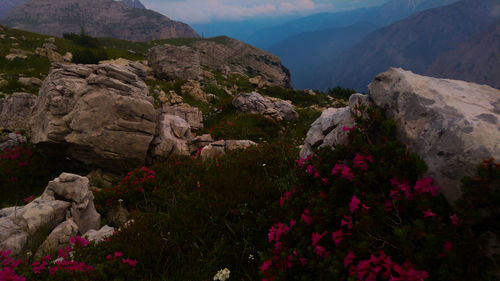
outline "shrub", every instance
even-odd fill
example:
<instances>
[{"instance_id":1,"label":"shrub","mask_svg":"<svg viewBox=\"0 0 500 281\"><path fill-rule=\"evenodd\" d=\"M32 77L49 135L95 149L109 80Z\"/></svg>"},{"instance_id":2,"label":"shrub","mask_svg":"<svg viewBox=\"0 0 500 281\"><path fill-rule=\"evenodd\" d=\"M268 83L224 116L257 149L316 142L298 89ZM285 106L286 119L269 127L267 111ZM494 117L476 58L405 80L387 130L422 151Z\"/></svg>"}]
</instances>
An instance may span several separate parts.
<instances>
[{"instance_id":1,"label":"shrub","mask_svg":"<svg viewBox=\"0 0 500 281\"><path fill-rule=\"evenodd\" d=\"M96 49L88 48L79 48L81 49L76 49L73 53L73 57L72 62L74 63L85 64L97 64L99 61L109 59L105 50L100 48Z\"/></svg>"},{"instance_id":2,"label":"shrub","mask_svg":"<svg viewBox=\"0 0 500 281\"><path fill-rule=\"evenodd\" d=\"M271 247L263 256L263 262L260 268L262 280L488 280L494 279L492 263L481 254L477 239L470 235L470 222L465 213L453 211L430 178L422 176L426 169L424 162L395 140L395 126L392 121L384 120L380 111L368 110L369 117L366 121L358 118L356 128L350 129L349 144L336 146L334 150L327 148L318 151L315 156L297 161L300 184L284 193L277 207L274 224L270 227L267 237Z\"/></svg>"}]
</instances>

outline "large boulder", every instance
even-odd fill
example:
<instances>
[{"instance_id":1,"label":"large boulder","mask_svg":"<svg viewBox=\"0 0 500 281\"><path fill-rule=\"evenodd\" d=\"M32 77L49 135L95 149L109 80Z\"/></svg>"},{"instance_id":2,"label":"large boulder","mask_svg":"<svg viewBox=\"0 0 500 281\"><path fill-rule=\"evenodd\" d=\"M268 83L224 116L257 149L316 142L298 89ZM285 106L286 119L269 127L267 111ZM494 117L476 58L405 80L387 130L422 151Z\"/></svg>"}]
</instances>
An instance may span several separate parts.
<instances>
[{"instance_id":1,"label":"large boulder","mask_svg":"<svg viewBox=\"0 0 500 281\"><path fill-rule=\"evenodd\" d=\"M75 237L78 233L78 227L72 219L68 219L57 226L49 235L36 251L34 258L38 259L44 256L56 254L57 250L70 245L69 237Z\"/></svg>"},{"instance_id":2,"label":"large boulder","mask_svg":"<svg viewBox=\"0 0 500 281\"><path fill-rule=\"evenodd\" d=\"M252 92L250 93L243 93L238 95L233 99L232 104L238 111L247 113L260 114L273 119L277 121L288 120L293 120L298 118L298 113L294 109L292 104L283 100L275 99L270 99L263 96L256 92Z\"/></svg>"},{"instance_id":3,"label":"large boulder","mask_svg":"<svg viewBox=\"0 0 500 281\"><path fill-rule=\"evenodd\" d=\"M142 79L134 73L128 67L110 64L98 65L82 65L54 64L43 84L30 121L32 141L45 151L51 153L58 153L62 152L67 156L92 166L97 166L107 170L116 171L129 170L144 163L150 143L154 137L156 124L156 114L153 104L153 98L148 95L148 88Z\"/></svg>"},{"instance_id":4,"label":"large boulder","mask_svg":"<svg viewBox=\"0 0 500 281\"><path fill-rule=\"evenodd\" d=\"M387 117L395 120L399 139L408 146L410 150L419 154L425 161L429 167L428 172L440 186L443 193L449 201L453 201L460 196L460 180L465 176L472 176L482 160L493 158L500 159L500 90L483 85L448 79L439 79L417 75L399 68L392 68L385 72L377 75L369 86L371 99L379 107L385 109Z\"/></svg>"},{"instance_id":5,"label":"large boulder","mask_svg":"<svg viewBox=\"0 0 500 281\"><path fill-rule=\"evenodd\" d=\"M31 116L31 112L32 108L35 104L37 98L35 95L27 93L22 93L14 93L11 95L0 99L0 127L7 129L11 131L22 130L29 130L29 120Z\"/></svg>"},{"instance_id":6,"label":"large boulder","mask_svg":"<svg viewBox=\"0 0 500 281\"><path fill-rule=\"evenodd\" d=\"M150 49L148 55L148 63L153 69L156 77L167 80L186 80L191 79L195 80L200 79L202 72L199 53L195 50L187 46L176 46L165 44L166 45L156 46Z\"/></svg>"}]
</instances>

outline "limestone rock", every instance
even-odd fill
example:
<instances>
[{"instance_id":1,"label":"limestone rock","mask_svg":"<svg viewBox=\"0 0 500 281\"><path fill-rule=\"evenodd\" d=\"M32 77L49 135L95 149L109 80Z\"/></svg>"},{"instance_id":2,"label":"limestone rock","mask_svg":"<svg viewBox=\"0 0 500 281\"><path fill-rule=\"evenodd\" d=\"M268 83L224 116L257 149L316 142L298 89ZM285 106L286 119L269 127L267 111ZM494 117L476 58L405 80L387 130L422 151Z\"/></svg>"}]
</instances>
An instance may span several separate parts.
<instances>
[{"instance_id":1,"label":"limestone rock","mask_svg":"<svg viewBox=\"0 0 500 281\"><path fill-rule=\"evenodd\" d=\"M32 52L19 49L12 48L11 50L10 48L10 52L9 54L5 56L5 59L12 61L16 59L26 59L28 55L31 55L32 53Z\"/></svg>"},{"instance_id":2,"label":"limestone rock","mask_svg":"<svg viewBox=\"0 0 500 281\"><path fill-rule=\"evenodd\" d=\"M376 105L386 110L387 117L395 120L399 139L409 147L410 151L418 153L428 165L428 173L437 183L448 200L452 202L460 196L460 180L465 176L473 175L481 161L490 158L500 159L500 90L495 89L488 86L447 79L439 79L417 75L398 68L392 68L385 72L377 75L369 86L371 97Z\"/></svg>"},{"instance_id":3,"label":"limestone rock","mask_svg":"<svg viewBox=\"0 0 500 281\"><path fill-rule=\"evenodd\" d=\"M125 67L130 71L135 74L140 78L145 81L147 76L147 70L146 66L145 66L139 62L129 60L121 58L117 58L119 59L112 60L108 60L100 61L99 64L107 64L124 66Z\"/></svg>"},{"instance_id":4,"label":"limestone rock","mask_svg":"<svg viewBox=\"0 0 500 281\"><path fill-rule=\"evenodd\" d=\"M119 171L130 170L144 163L150 143L155 133L156 113L153 106L153 98L148 95L148 89L143 80L126 67L111 64L97 65L86 65L54 64L42 86L30 123L32 139L35 144L45 149L47 153L61 153L87 164L96 166L111 171Z\"/></svg>"},{"instance_id":5,"label":"limestone rock","mask_svg":"<svg viewBox=\"0 0 500 281\"><path fill-rule=\"evenodd\" d=\"M44 43L41 48L36 48L35 53L35 55L48 58L50 62L60 63L71 62L72 58L73 57L71 53L67 52L64 56L58 53L57 50L57 46L53 43L56 41L52 42Z\"/></svg>"},{"instance_id":6,"label":"limestone rock","mask_svg":"<svg viewBox=\"0 0 500 281\"><path fill-rule=\"evenodd\" d=\"M31 111L35 103L37 98L35 95L27 93L15 93L5 98L0 98L0 127L13 131L24 130L29 130L29 120L31 116Z\"/></svg>"},{"instance_id":7,"label":"limestone rock","mask_svg":"<svg viewBox=\"0 0 500 281\"><path fill-rule=\"evenodd\" d=\"M158 91L158 98L162 104L163 105L170 106L180 104L184 102L183 98L181 96L177 95L175 91L172 90L171 89L167 95L163 90L159 90L161 91Z\"/></svg>"},{"instance_id":8,"label":"limestone rock","mask_svg":"<svg viewBox=\"0 0 500 281\"><path fill-rule=\"evenodd\" d=\"M102 229L96 230L90 230L83 235L83 237L85 237L90 241L94 241L98 243L105 240L108 237L113 235L115 231L115 229L114 228L107 225L106 225L101 228Z\"/></svg>"},{"instance_id":9,"label":"limestone rock","mask_svg":"<svg viewBox=\"0 0 500 281\"><path fill-rule=\"evenodd\" d=\"M291 103L281 100L276 99L275 101L272 101L268 98L263 97L263 96L256 92L250 93L243 93L238 95L233 99L232 104L238 111L243 112L256 114L260 114L271 118L277 121L286 120L293 120L298 118L298 114Z\"/></svg>"},{"instance_id":10,"label":"limestone rock","mask_svg":"<svg viewBox=\"0 0 500 281\"><path fill-rule=\"evenodd\" d=\"M61 198L67 201L71 202L70 215L78 226L80 233L84 233L91 229L98 229L100 225L100 216L97 212L93 201L94 197L90 189L89 181L86 177L82 177L74 174L62 173L59 177L49 182L44 192L41 197L42 199L53 200L56 198Z\"/></svg>"},{"instance_id":11,"label":"limestone rock","mask_svg":"<svg viewBox=\"0 0 500 281\"><path fill-rule=\"evenodd\" d=\"M29 87L39 87L41 86L43 82L39 79L35 77L22 77L18 78L18 81L21 85Z\"/></svg>"},{"instance_id":12,"label":"limestone rock","mask_svg":"<svg viewBox=\"0 0 500 281\"><path fill-rule=\"evenodd\" d=\"M41 245L35 253L34 258L37 259L47 255L51 255L56 254L57 250L70 245L69 238L78 235L78 227L72 219L68 219L57 226L49 235Z\"/></svg>"},{"instance_id":13,"label":"limestone rock","mask_svg":"<svg viewBox=\"0 0 500 281\"><path fill-rule=\"evenodd\" d=\"M204 135L193 137L189 143L190 154L191 153L192 154L198 151L199 149L208 145L214 141L211 135L209 134L202 134Z\"/></svg>"},{"instance_id":14,"label":"limestone rock","mask_svg":"<svg viewBox=\"0 0 500 281\"><path fill-rule=\"evenodd\" d=\"M213 142L203 147L200 153L200 156L202 160L212 159L220 157L224 155L229 151L239 149L245 149L249 147L257 145L255 142L248 140L218 140L220 141Z\"/></svg>"},{"instance_id":15,"label":"limestone rock","mask_svg":"<svg viewBox=\"0 0 500 281\"><path fill-rule=\"evenodd\" d=\"M148 63L153 69L157 78L168 80L187 80L189 79L196 80L200 78L202 73L200 62L200 57L198 52L187 46L174 46L166 44L160 46L156 46L150 49L148 55Z\"/></svg>"},{"instance_id":16,"label":"limestone rock","mask_svg":"<svg viewBox=\"0 0 500 281\"><path fill-rule=\"evenodd\" d=\"M196 100L202 102L207 103L209 102L209 98L206 93L202 90L199 81L189 80L181 86L182 95L188 95L195 99Z\"/></svg>"},{"instance_id":17,"label":"limestone rock","mask_svg":"<svg viewBox=\"0 0 500 281\"><path fill-rule=\"evenodd\" d=\"M175 115L180 117L186 121L190 126L192 130L199 130L203 128L203 116L201 110L195 107L192 107L187 104L177 104L179 105L170 106L164 105L160 111L164 114Z\"/></svg>"},{"instance_id":18,"label":"limestone rock","mask_svg":"<svg viewBox=\"0 0 500 281\"><path fill-rule=\"evenodd\" d=\"M166 157L172 154L185 155L189 155L189 151L188 142L192 136L191 135L191 129L189 124L179 116L167 114L163 114L160 118L159 124L157 128L157 135L153 142L153 156Z\"/></svg>"}]
</instances>

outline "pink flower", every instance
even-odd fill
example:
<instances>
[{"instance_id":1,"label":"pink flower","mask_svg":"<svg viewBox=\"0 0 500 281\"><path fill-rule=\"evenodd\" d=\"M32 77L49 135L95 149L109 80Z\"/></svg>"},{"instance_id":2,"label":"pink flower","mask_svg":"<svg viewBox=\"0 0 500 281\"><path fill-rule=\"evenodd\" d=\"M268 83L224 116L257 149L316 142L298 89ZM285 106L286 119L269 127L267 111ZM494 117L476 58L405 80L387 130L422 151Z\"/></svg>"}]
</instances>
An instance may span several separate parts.
<instances>
[{"instance_id":1,"label":"pink flower","mask_svg":"<svg viewBox=\"0 0 500 281\"><path fill-rule=\"evenodd\" d=\"M368 169L368 163L366 162L373 162L373 157L371 156L362 156L358 153L357 152L353 160L353 166L356 167L360 168L362 170L367 171Z\"/></svg>"},{"instance_id":2,"label":"pink flower","mask_svg":"<svg viewBox=\"0 0 500 281\"><path fill-rule=\"evenodd\" d=\"M454 213L454 214L450 216L451 223L454 225L458 225L460 223L460 219L458 217L456 213Z\"/></svg>"},{"instance_id":3,"label":"pink flower","mask_svg":"<svg viewBox=\"0 0 500 281\"><path fill-rule=\"evenodd\" d=\"M430 210L432 209L428 209L424 211L423 210L424 218L431 217L437 216L436 215L436 213L434 213Z\"/></svg>"},{"instance_id":4,"label":"pink flower","mask_svg":"<svg viewBox=\"0 0 500 281\"><path fill-rule=\"evenodd\" d=\"M414 188L416 194L431 193L432 196L435 196L439 195L439 190L437 186L435 186L431 185L432 181L432 178L428 177L424 178L423 178L417 181Z\"/></svg>"},{"instance_id":5,"label":"pink flower","mask_svg":"<svg viewBox=\"0 0 500 281\"><path fill-rule=\"evenodd\" d=\"M385 211L387 212L391 212L393 208L393 205L391 200L386 200L385 204L384 202Z\"/></svg>"},{"instance_id":6,"label":"pink flower","mask_svg":"<svg viewBox=\"0 0 500 281\"><path fill-rule=\"evenodd\" d=\"M232 126L234 124L231 122L227 122L228 127L229 126Z\"/></svg>"},{"instance_id":7,"label":"pink flower","mask_svg":"<svg viewBox=\"0 0 500 281\"><path fill-rule=\"evenodd\" d=\"M312 233L312 238L311 236L312 241L312 245L314 246L317 245L322 238L323 236L327 234L327 231L325 231L321 234L317 233L318 232Z\"/></svg>"},{"instance_id":8,"label":"pink flower","mask_svg":"<svg viewBox=\"0 0 500 281\"><path fill-rule=\"evenodd\" d=\"M310 217L310 213L308 209L306 209L305 208L304 213L301 214L301 217L302 221L308 225L311 225L313 222L312 218Z\"/></svg>"},{"instance_id":9,"label":"pink flower","mask_svg":"<svg viewBox=\"0 0 500 281\"><path fill-rule=\"evenodd\" d=\"M133 267L137 265L136 264L139 262L137 260L133 260L126 258L124 259L122 259L122 261L124 264L128 264L128 265Z\"/></svg>"},{"instance_id":10,"label":"pink flower","mask_svg":"<svg viewBox=\"0 0 500 281\"><path fill-rule=\"evenodd\" d=\"M315 246L314 247L314 251L317 255L322 257L325 258L329 257L331 253L330 251L326 251L324 247L317 245Z\"/></svg>"},{"instance_id":11,"label":"pink flower","mask_svg":"<svg viewBox=\"0 0 500 281\"><path fill-rule=\"evenodd\" d=\"M355 196L353 196L350 203L349 204L349 209L351 213L354 213L355 210L358 209L360 202L360 200Z\"/></svg>"},{"instance_id":12,"label":"pink flower","mask_svg":"<svg viewBox=\"0 0 500 281\"><path fill-rule=\"evenodd\" d=\"M346 267L354 261L356 257L352 251L350 251L346 256L344 259L344 267Z\"/></svg>"},{"instance_id":13,"label":"pink flower","mask_svg":"<svg viewBox=\"0 0 500 281\"><path fill-rule=\"evenodd\" d=\"M34 198L34 195L32 195L24 199L24 202L27 203L31 202Z\"/></svg>"},{"instance_id":14,"label":"pink flower","mask_svg":"<svg viewBox=\"0 0 500 281\"><path fill-rule=\"evenodd\" d=\"M344 219L341 220L341 227L346 226L347 226L347 229L352 229L353 225L352 220L352 216L350 216L344 215Z\"/></svg>"},{"instance_id":15,"label":"pink flower","mask_svg":"<svg viewBox=\"0 0 500 281\"><path fill-rule=\"evenodd\" d=\"M280 206L283 206L286 200L290 200L289 199L294 192L295 191L288 191L286 192L285 192L283 196L280 199Z\"/></svg>"},{"instance_id":16,"label":"pink flower","mask_svg":"<svg viewBox=\"0 0 500 281\"><path fill-rule=\"evenodd\" d=\"M270 260L266 260L261 266L260 271L263 272L267 271L270 267L272 263L272 261Z\"/></svg>"},{"instance_id":17,"label":"pink flower","mask_svg":"<svg viewBox=\"0 0 500 281\"><path fill-rule=\"evenodd\" d=\"M308 165L306 169L307 172L310 177L312 175L314 171L314 167L312 165Z\"/></svg>"},{"instance_id":18,"label":"pink flower","mask_svg":"<svg viewBox=\"0 0 500 281\"><path fill-rule=\"evenodd\" d=\"M114 251L114 257L117 258L123 256L123 253L121 252L116 251L115 253Z\"/></svg>"},{"instance_id":19,"label":"pink flower","mask_svg":"<svg viewBox=\"0 0 500 281\"><path fill-rule=\"evenodd\" d=\"M113 255L109 254L106 256L106 260L107 258L108 260L112 258L112 256Z\"/></svg>"},{"instance_id":20,"label":"pink flower","mask_svg":"<svg viewBox=\"0 0 500 281\"><path fill-rule=\"evenodd\" d=\"M337 247L340 243L343 237L343 234L341 229L338 230L334 232L332 232L332 239Z\"/></svg>"},{"instance_id":21,"label":"pink flower","mask_svg":"<svg viewBox=\"0 0 500 281\"><path fill-rule=\"evenodd\" d=\"M70 237L69 240L72 245L74 245L79 244L79 245L84 247L90 244L90 243L91 242L86 239L79 236L74 236L76 237Z\"/></svg>"},{"instance_id":22,"label":"pink flower","mask_svg":"<svg viewBox=\"0 0 500 281\"><path fill-rule=\"evenodd\" d=\"M302 257L299 257L299 260L302 266L305 266L307 263L307 259Z\"/></svg>"},{"instance_id":23,"label":"pink flower","mask_svg":"<svg viewBox=\"0 0 500 281\"><path fill-rule=\"evenodd\" d=\"M354 126L350 128L346 126L344 126L342 130L342 132L344 132L352 130L356 127Z\"/></svg>"},{"instance_id":24,"label":"pink flower","mask_svg":"<svg viewBox=\"0 0 500 281\"><path fill-rule=\"evenodd\" d=\"M326 185L328 184L328 178L324 177L326 178L321 178L321 180L325 186Z\"/></svg>"}]
</instances>

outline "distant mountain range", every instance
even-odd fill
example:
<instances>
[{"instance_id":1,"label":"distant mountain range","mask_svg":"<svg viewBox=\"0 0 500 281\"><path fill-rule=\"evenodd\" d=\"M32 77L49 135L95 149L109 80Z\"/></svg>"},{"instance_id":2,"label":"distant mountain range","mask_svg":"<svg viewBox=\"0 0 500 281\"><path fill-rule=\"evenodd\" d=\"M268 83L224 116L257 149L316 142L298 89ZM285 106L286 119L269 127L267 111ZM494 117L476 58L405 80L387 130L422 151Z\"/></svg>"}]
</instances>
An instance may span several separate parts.
<instances>
[{"instance_id":1,"label":"distant mountain range","mask_svg":"<svg viewBox=\"0 0 500 281\"><path fill-rule=\"evenodd\" d=\"M135 41L146 41L154 39L164 39L178 37L198 37L198 35L191 27L184 23L174 21L163 15L153 11L145 9L132 8L127 5L144 6L137 0L116 1L112 0L33 0L19 5L14 8L0 21L3 25L39 33L60 36L64 33L74 32L79 33L82 28L91 35L97 37L111 37Z\"/></svg>"},{"instance_id":2,"label":"distant mountain range","mask_svg":"<svg viewBox=\"0 0 500 281\"><path fill-rule=\"evenodd\" d=\"M458 79L473 82L484 84L488 84L494 87L500 88L500 18L483 31L469 40L459 45L454 49L438 57L431 66L427 69L426 74L438 77Z\"/></svg>"},{"instance_id":3,"label":"distant mountain range","mask_svg":"<svg viewBox=\"0 0 500 281\"><path fill-rule=\"evenodd\" d=\"M450 58L450 53L461 44L471 40L469 47L478 43L472 39L475 35L484 30L499 17L500 7L500 0L465 0L448 6L427 10L395 23L390 26L379 29L369 34L352 48L341 55L336 59L325 63L317 68L313 80L308 83L314 88L324 89L336 85L353 88L362 91L366 90L371 78L390 67L401 67L421 74L425 73L430 66L441 57L441 62L460 61L458 57ZM445 66L442 71L443 75L454 73ZM463 53L467 46L457 49L455 54ZM428 71L441 71L437 65ZM500 63L497 61L497 69L500 69Z\"/></svg>"}]
</instances>

